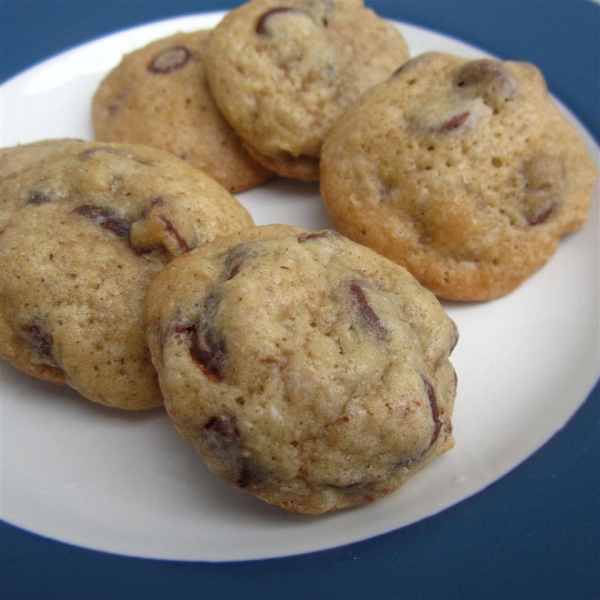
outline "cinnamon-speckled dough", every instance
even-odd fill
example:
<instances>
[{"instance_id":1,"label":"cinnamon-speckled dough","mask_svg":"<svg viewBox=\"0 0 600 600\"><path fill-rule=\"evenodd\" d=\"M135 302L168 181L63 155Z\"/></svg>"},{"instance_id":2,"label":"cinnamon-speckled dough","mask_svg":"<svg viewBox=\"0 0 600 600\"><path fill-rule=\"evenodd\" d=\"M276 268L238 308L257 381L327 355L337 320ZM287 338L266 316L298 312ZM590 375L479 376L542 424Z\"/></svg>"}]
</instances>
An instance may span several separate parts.
<instances>
[{"instance_id":1,"label":"cinnamon-speckled dough","mask_svg":"<svg viewBox=\"0 0 600 600\"><path fill-rule=\"evenodd\" d=\"M145 313L149 344L164 395L166 409L179 432L196 446L210 470L240 488L287 510L315 514L372 501L391 492L424 465L453 446L451 419L456 391L456 376L448 358L458 339L457 330L433 294L426 290L402 267L332 231L309 232L293 227L269 224L218 239L173 261L159 274L148 290Z\"/></svg>"},{"instance_id":2,"label":"cinnamon-speckled dough","mask_svg":"<svg viewBox=\"0 0 600 600\"><path fill-rule=\"evenodd\" d=\"M140 143L171 152L207 173L233 193L253 188L271 178L274 174L252 159L242 146L236 135L216 107L205 78L203 57L210 31L204 30L188 33L179 33L153 42L124 56L121 62L103 79L93 98L92 119L96 138L101 141Z\"/></svg>"},{"instance_id":3,"label":"cinnamon-speckled dough","mask_svg":"<svg viewBox=\"0 0 600 600\"><path fill-rule=\"evenodd\" d=\"M409 57L405 40L396 26L385 21L357 0L252 0L227 14L213 31L205 59L207 78L217 105L245 143L252 156L281 175L306 180L318 180L318 162L324 136L338 115L367 89L385 79Z\"/></svg>"},{"instance_id":4,"label":"cinnamon-speckled dough","mask_svg":"<svg viewBox=\"0 0 600 600\"><path fill-rule=\"evenodd\" d=\"M142 316L143 297L152 279L173 257L223 234L253 225L250 215L228 192L208 176L167 153L141 146L56 140L0 150L0 356L24 372L59 384L66 383L94 402L126 409L144 409L162 405L162 398L145 339Z\"/></svg>"},{"instance_id":5,"label":"cinnamon-speckled dough","mask_svg":"<svg viewBox=\"0 0 600 600\"><path fill-rule=\"evenodd\" d=\"M321 192L334 227L352 239L374 249L408 268L420 282L441 297L461 301L494 299L513 290L548 261L557 248L561 235L575 230L586 220L596 171L579 136L550 98L543 76L535 66L525 63L467 59L439 53L427 53L411 60L385 82L370 90L341 116L324 143L321 167Z\"/></svg>"}]
</instances>

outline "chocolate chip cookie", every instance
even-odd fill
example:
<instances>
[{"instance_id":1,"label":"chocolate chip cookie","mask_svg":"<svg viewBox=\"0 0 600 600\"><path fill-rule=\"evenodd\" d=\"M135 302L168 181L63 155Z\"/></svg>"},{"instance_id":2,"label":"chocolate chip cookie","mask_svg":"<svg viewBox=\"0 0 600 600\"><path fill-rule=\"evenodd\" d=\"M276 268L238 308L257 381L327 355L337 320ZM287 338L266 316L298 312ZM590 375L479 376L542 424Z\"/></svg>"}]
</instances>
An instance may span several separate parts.
<instances>
[{"instance_id":1,"label":"chocolate chip cookie","mask_svg":"<svg viewBox=\"0 0 600 600\"><path fill-rule=\"evenodd\" d=\"M423 284L440 297L462 301L490 300L512 291L546 263L555 252L562 235L577 230L587 218L596 170L575 130L559 110L549 94L542 73L532 64L485 59L471 60L440 53L426 53L409 61L385 82L371 89L344 113L332 129L324 145L321 168L321 192L331 219L340 232L405 266Z\"/></svg>"},{"instance_id":2,"label":"chocolate chip cookie","mask_svg":"<svg viewBox=\"0 0 600 600\"><path fill-rule=\"evenodd\" d=\"M220 109L255 158L281 175L306 180L318 180L318 162L324 136L338 115L369 87L385 79L409 57L408 48L398 28L382 19L358 0L252 0L227 14L213 31L205 59L206 71L211 91Z\"/></svg>"},{"instance_id":3,"label":"chocolate chip cookie","mask_svg":"<svg viewBox=\"0 0 600 600\"><path fill-rule=\"evenodd\" d=\"M94 402L126 409L144 409L162 405L162 398L145 338L142 316L143 298L153 277L173 258L220 235L253 225L250 215L228 192L208 176L168 153L142 146L61 140L44 142L0 150L0 356L25 373L60 384L66 383Z\"/></svg>"},{"instance_id":4,"label":"chocolate chip cookie","mask_svg":"<svg viewBox=\"0 0 600 600\"><path fill-rule=\"evenodd\" d=\"M123 57L122 61L102 81L95 93L92 106L92 120L96 139L107 142L140 143L171 152L207 173L233 193L253 188L271 178L273 174L250 157L229 125L216 107L205 78L203 57L210 31L204 30L188 33L180 33L158 40Z\"/></svg>"},{"instance_id":5,"label":"chocolate chip cookie","mask_svg":"<svg viewBox=\"0 0 600 600\"><path fill-rule=\"evenodd\" d=\"M78 144L83 141L70 138L62 138L60 139L49 139L15 146L8 148L0 148L0 184L6 180L14 177L34 166L39 166L44 163L51 161L62 156L66 156L79 153L82 147Z\"/></svg>"},{"instance_id":6,"label":"chocolate chip cookie","mask_svg":"<svg viewBox=\"0 0 600 600\"><path fill-rule=\"evenodd\" d=\"M451 419L456 391L456 378L449 356L458 340L457 329L432 293L426 290L402 267L330 230L314 232L281 225L268 225L221 237L171 262L150 285L145 305L148 340L170 417L182 436L193 443L210 469L239 488L291 511L315 514L372 501L393 491L432 459L453 447Z\"/></svg>"}]
</instances>

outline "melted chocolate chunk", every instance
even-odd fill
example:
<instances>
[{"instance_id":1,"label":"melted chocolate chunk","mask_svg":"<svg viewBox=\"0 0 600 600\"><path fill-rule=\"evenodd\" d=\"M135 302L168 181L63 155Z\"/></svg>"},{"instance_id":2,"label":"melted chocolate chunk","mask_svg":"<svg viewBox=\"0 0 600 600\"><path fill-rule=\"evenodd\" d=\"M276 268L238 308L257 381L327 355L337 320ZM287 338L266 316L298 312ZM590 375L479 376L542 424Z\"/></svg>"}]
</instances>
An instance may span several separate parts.
<instances>
[{"instance_id":1,"label":"melted chocolate chunk","mask_svg":"<svg viewBox=\"0 0 600 600\"><path fill-rule=\"evenodd\" d=\"M225 342L213 330L205 324L199 328L195 326L191 327L189 331L191 343L191 352L193 357L203 368L207 375L217 381L223 381L223 376L221 372L223 363L227 355L227 350Z\"/></svg>"},{"instance_id":2,"label":"melted chocolate chunk","mask_svg":"<svg viewBox=\"0 0 600 600\"><path fill-rule=\"evenodd\" d=\"M47 193L41 192L32 191L27 198L27 204L40 205L45 204L51 201L52 199Z\"/></svg>"},{"instance_id":3,"label":"melted chocolate chunk","mask_svg":"<svg viewBox=\"0 0 600 600\"><path fill-rule=\"evenodd\" d=\"M382 323L379 317L370 305L362 287L359 282L354 281L350 285L350 289L357 302L360 319L370 327L377 337L383 339L388 333L386 328Z\"/></svg>"},{"instance_id":4,"label":"melted chocolate chunk","mask_svg":"<svg viewBox=\"0 0 600 600\"><path fill-rule=\"evenodd\" d=\"M129 235L131 225L129 221L119 216L112 210L106 207L102 207L93 205L81 205L72 211L87 218L97 225L114 233L120 237L125 237Z\"/></svg>"},{"instance_id":5,"label":"melted chocolate chunk","mask_svg":"<svg viewBox=\"0 0 600 600\"><path fill-rule=\"evenodd\" d=\"M210 418L203 428L209 445L221 448L233 444L238 444L241 440L237 424L237 420L235 416L215 416Z\"/></svg>"},{"instance_id":6,"label":"melted chocolate chunk","mask_svg":"<svg viewBox=\"0 0 600 600\"><path fill-rule=\"evenodd\" d=\"M543 209L536 214L527 215L527 220L529 224L533 226L538 225L546 221L550 216L553 211L554 206L550 206Z\"/></svg>"},{"instance_id":7,"label":"melted chocolate chunk","mask_svg":"<svg viewBox=\"0 0 600 600\"><path fill-rule=\"evenodd\" d=\"M35 321L22 327L21 331L24 339L29 343L36 353L42 357L48 358L52 358L53 346L53 339L51 334L45 330L39 322Z\"/></svg>"},{"instance_id":8,"label":"melted chocolate chunk","mask_svg":"<svg viewBox=\"0 0 600 600\"><path fill-rule=\"evenodd\" d=\"M269 33L268 28L268 23L272 16L284 13L288 13L301 12L296 9L289 7L278 7L267 11L260 16L257 22L255 30L257 34L262 35L266 35Z\"/></svg>"},{"instance_id":9,"label":"melted chocolate chunk","mask_svg":"<svg viewBox=\"0 0 600 600\"><path fill-rule=\"evenodd\" d=\"M469 111L462 113L454 116L446 122L442 124L439 128L439 132L448 132L453 131L459 128L466 122L470 115Z\"/></svg>"},{"instance_id":10,"label":"melted chocolate chunk","mask_svg":"<svg viewBox=\"0 0 600 600\"><path fill-rule=\"evenodd\" d=\"M108 107L108 112L111 117L115 116L119 110L120 106L125 100L127 96L128 92L124 91L111 102Z\"/></svg>"},{"instance_id":11,"label":"melted chocolate chunk","mask_svg":"<svg viewBox=\"0 0 600 600\"><path fill-rule=\"evenodd\" d=\"M112 154L110 155L120 156L131 159L132 157L117 150L117 149L107 146L95 146L86 149L78 155L80 160L87 160L95 156L96 154L101 153Z\"/></svg>"},{"instance_id":12,"label":"melted chocolate chunk","mask_svg":"<svg viewBox=\"0 0 600 600\"><path fill-rule=\"evenodd\" d=\"M335 488L341 490L349 494L362 496L366 494L368 495L373 493L375 489L376 485L374 482L364 481L360 481L354 483L342 485L336 484L329 484Z\"/></svg>"},{"instance_id":13,"label":"melted chocolate chunk","mask_svg":"<svg viewBox=\"0 0 600 600\"><path fill-rule=\"evenodd\" d=\"M440 413L437 401L437 396L434 388L430 382L423 377L423 381L426 389L432 415L434 425L434 429L428 449L432 447L438 438L442 425L440 418Z\"/></svg>"},{"instance_id":14,"label":"melted chocolate chunk","mask_svg":"<svg viewBox=\"0 0 600 600\"><path fill-rule=\"evenodd\" d=\"M215 416L210 418L204 427L204 433L205 439L210 448L225 461L236 471L235 482L240 488L247 489L255 488L265 481L268 476L267 472L256 464L251 457L243 454L243 444L236 416Z\"/></svg>"},{"instance_id":15,"label":"melted chocolate chunk","mask_svg":"<svg viewBox=\"0 0 600 600\"><path fill-rule=\"evenodd\" d=\"M524 184L524 195L521 201L521 210L528 224L534 226L542 224L551 217L563 198L566 181L562 162L556 157L543 153L538 153L525 162L522 172Z\"/></svg>"},{"instance_id":16,"label":"melted chocolate chunk","mask_svg":"<svg viewBox=\"0 0 600 600\"><path fill-rule=\"evenodd\" d=\"M132 248L137 251L165 250L173 257L191 250L191 245L177 227L178 221L170 219L170 211L169 203L164 201L163 197L155 197L145 209L140 218L132 224L131 237ZM177 247L172 244L169 238L175 239Z\"/></svg>"},{"instance_id":17,"label":"melted chocolate chunk","mask_svg":"<svg viewBox=\"0 0 600 600\"><path fill-rule=\"evenodd\" d=\"M235 277L239 272L242 268L243 260L236 260L238 261L233 261L227 265L229 268L227 273L226 280L228 281Z\"/></svg>"},{"instance_id":18,"label":"melted chocolate chunk","mask_svg":"<svg viewBox=\"0 0 600 600\"><path fill-rule=\"evenodd\" d=\"M227 347L224 339L220 337L211 324L218 305L219 298L217 293L212 293L205 299L200 323L186 326L181 326L175 329L176 332L186 332L189 336L191 345L190 351L193 358L203 369L206 376L218 382L223 380L222 368L227 356Z\"/></svg>"},{"instance_id":19,"label":"melted chocolate chunk","mask_svg":"<svg viewBox=\"0 0 600 600\"><path fill-rule=\"evenodd\" d=\"M264 483L268 476L267 472L259 467L248 457L241 457L239 473L236 483L240 488L247 489L252 489L257 487Z\"/></svg>"},{"instance_id":20,"label":"melted chocolate chunk","mask_svg":"<svg viewBox=\"0 0 600 600\"><path fill-rule=\"evenodd\" d=\"M186 240L179 232L173 224L171 220L164 214L160 214L158 217L165 225L166 229L170 234L174 236L178 243L181 249L186 253L190 248Z\"/></svg>"},{"instance_id":21,"label":"melted chocolate chunk","mask_svg":"<svg viewBox=\"0 0 600 600\"><path fill-rule=\"evenodd\" d=\"M298 236L298 242L303 243L315 240L329 239L337 237L341 237L339 233L335 231L326 229L326 230L305 233Z\"/></svg>"},{"instance_id":22,"label":"melted chocolate chunk","mask_svg":"<svg viewBox=\"0 0 600 600\"><path fill-rule=\"evenodd\" d=\"M176 46L165 50L156 56L148 66L148 70L153 73L162 74L166 74L181 68L193 57L191 53L185 46Z\"/></svg>"},{"instance_id":23,"label":"melted chocolate chunk","mask_svg":"<svg viewBox=\"0 0 600 600\"><path fill-rule=\"evenodd\" d=\"M377 482L363 481L345 485L332 484L328 484L332 487L343 492L349 496L361 498L363 502L370 503L392 491L390 488L378 488Z\"/></svg>"},{"instance_id":24,"label":"melted chocolate chunk","mask_svg":"<svg viewBox=\"0 0 600 600\"><path fill-rule=\"evenodd\" d=\"M498 109L502 103L514 98L517 91L517 84L504 65L499 61L488 59L468 61L457 73L453 81L457 87L467 90L472 90L483 98L486 103Z\"/></svg>"},{"instance_id":25,"label":"melted chocolate chunk","mask_svg":"<svg viewBox=\"0 0 600 600\"><path fill-rule=\"evenodd\" d=\"M233 279L240 271L248 260L255 255L255 252L249 244L239 244L228 251L225 256L226 275L225 276L226 281Z\"/></svg>"}]
</instances>

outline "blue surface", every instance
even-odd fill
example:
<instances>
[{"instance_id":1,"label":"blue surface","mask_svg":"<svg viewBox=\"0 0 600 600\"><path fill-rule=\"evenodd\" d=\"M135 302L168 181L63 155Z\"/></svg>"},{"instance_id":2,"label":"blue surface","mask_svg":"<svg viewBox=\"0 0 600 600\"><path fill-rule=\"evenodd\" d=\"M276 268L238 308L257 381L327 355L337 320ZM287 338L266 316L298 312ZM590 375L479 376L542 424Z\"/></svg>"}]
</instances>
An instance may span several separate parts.
<instances>
[{"instance_id":1,"label":"blue surface","mask_svg":"<svg viewBox=\"0 0 600 600\"><path fill-rule=\"evenodd\" d=\"M152 599L207 598L348 599L595 599L600 598L600 391L598 384L581 409L558 435L514 471L474 497L417 524L371 540L338 549L292 558L246 563L215 564L156 561L120 557L64 545L0 523L0 596L1 600L69 598ZM597 141L600 137L600 8L587 0L371 0L366 3L382 15L450 34L505 58L532 61L542 69L552 91L576 113ZM238 2L213 0L0 0L0 82L73 45L125 28L178 15L231 8Z\"/></svg>"}]
</instances>

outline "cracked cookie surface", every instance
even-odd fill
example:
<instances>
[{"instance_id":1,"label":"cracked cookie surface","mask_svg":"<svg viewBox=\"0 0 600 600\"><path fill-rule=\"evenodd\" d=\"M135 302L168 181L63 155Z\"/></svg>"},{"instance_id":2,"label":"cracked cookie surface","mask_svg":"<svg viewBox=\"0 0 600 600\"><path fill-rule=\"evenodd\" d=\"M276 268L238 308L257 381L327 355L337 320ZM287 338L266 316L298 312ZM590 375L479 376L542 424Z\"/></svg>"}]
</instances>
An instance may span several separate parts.
<instances>
[{"instance_id":1,"label":"cracked cookie surface","mask_svg":"<svg viewBox=\"0 0 600 600\"><path fill-rule=\"evenodd\" d=\"M451 419L456 391L456 377L449 357L459 337L455 326L432 293L424 289L404 268L332 231L309 232L295 227L272 225L252 228L216 240L171 262L150 286L145 305L148 340L171 420L184 438L191 440L210 469L237 487L288 510L316 514L373 501L396 489L421 467L453 446Z\"/></svg>"},{"instance_id":2,"label":"cracked cookie surface","mask_svg":"<svg viewBox=\"0 0 600 600\"><path fill-rule=\"evenodd\" d=\"M227 14L213 31L206 56L206 71L211 91L219 108L255 158L281 175L307 180L318 180L318 161L324 135L341 112L369 87L385 79L408 58L408 48L399 30L365 7L361 0L253 0Z\"/></svg>"},{"instance_id":3,"label":"cracked cookie surface","mask_svg":"<svg viewBox=\"0 0 600 600\"><path fill-rule=\"evenodd\" d=\"M546 263L556 250L561 236L578 229L587 218L596 170L573 126L562 115L548 93L542 73L532 64L485 59L473 60L432 52L411 59L386 81L368 92L342 115L325 141L321 165L321 192L334 226L353 240L370 247L408 268L417 279L440 297L459 301L489 300L512 291Z\"/></svg>"},{"instance_id":4,"label":"cracked cookie surface","mask_svg":"<svg viewBox=\"0 0 600 600\"><path fill-rule=\"evenodd\" d=\"M142 317L142 300L153 277L173 258L218 236L252 225L251 216L227 191L209 177L167 153L136 145L92 143L57 139L0 150L0 355L22 371L43 379L69 385L94 402L126 409L153 408L163 403L145 339Z\"/></svg>"}]
</instances>

